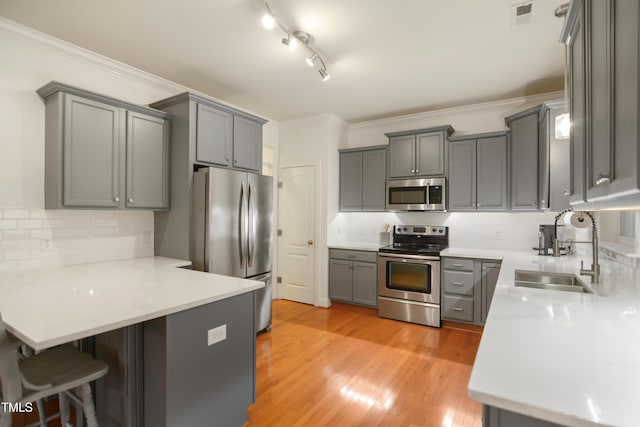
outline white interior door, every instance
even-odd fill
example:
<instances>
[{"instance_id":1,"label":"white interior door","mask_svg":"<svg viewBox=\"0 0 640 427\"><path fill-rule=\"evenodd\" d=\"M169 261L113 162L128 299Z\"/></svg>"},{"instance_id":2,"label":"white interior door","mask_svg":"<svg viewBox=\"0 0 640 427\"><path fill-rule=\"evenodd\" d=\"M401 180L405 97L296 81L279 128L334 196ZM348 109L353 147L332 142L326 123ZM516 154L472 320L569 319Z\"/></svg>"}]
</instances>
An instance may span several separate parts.
<instances>
[{"instance_id":1,"label":"white interior door","mask_svg":"<svg viewBox=\"0 0 640 427\"><path fill-rule=\"evenodd\" d=\"M281 298L314 305L315 281L315 224L316 220L315 175L315 166L303 166L301 167L284 167L280 173L280 180L283 186L279 190L279 210L278 229L282 231L282 235L278 237L278 255L279 275L282 281L279 285L279 294Z\"/></svg>"}]
</instances>

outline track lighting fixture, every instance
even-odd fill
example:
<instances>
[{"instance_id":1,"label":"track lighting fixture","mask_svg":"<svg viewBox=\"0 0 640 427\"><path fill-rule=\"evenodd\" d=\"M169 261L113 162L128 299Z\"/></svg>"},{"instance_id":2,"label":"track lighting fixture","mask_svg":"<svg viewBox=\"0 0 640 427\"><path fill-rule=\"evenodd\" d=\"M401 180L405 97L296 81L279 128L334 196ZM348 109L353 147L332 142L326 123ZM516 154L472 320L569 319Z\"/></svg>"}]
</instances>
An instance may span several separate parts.
<instances>
[{"instance_id":1,"label":"track lighting fixture","mask_svg":"<svg viewBox=\"0 0 640 427\"><path fill-rule=\"evenodd\" d=\"M270 30L277 25L285 32L286 37L282 38L281 42L291 50L295 50L298 44L301 44L312 54L306 58L306 62L310 67L314 67L317 63L319 66L319 73L323 81L327 81L330 77L325 63L318 52L313 47L309 46L313 36L301 30L290 31L288 26L285 26L281 21L277 20L275 14L273 14L267 2L265 1L266 12L262 19L262 23L264 27Z\"/></svg>"},{"instance_id":2,"label":"track lighting fixture","mask_svg":"<svg viewBox=\"0 0 640 427\"><path fill-rule=\"evenodd\" d=\"M294 37L292 38L290 34L287 34L287 37L282 39L282 43L290 49L288 50L295 50L298 44L298 40Z\"/></svg>"},{"instance_id":3,"label":"track lighting fixture","mask_svg":"<svg viewBox=\"0 0 640 427\"><path fill-rule=\"evenodd\" d=\"M311 67L313 67L315 62L318 60L319 56L317 53L315 53L311 56L306 58L306 63Z\"/></svg>"}]
</instances>

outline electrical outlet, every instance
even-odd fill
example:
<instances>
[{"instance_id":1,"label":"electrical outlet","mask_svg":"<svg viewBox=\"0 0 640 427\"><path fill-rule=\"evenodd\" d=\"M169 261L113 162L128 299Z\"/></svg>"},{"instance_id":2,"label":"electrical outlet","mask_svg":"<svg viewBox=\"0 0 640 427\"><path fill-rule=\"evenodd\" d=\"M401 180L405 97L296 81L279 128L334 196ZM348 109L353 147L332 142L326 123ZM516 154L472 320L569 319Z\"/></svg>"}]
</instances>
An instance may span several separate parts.
<instances>
[{"instance_id":1,"label":"electrical outlet","mask_svg":"<svg viewBox=\"0 0 640 427\"><path fill-rule=\"evenodd\" d=\"M208 330L207 337L207 345L210 346L219 342L226 340L226 324L225 324L218 327Z\"/></svg>"},{"instance_id":2,"label":"electrical outlet","mask_svg":"<svg viewBox=\"0 0 640 427\"><path fill-rule=\"evenodd\" d=\"M44 253L45 252L53 250L53 243L51 239L47 238L41 240L41 249Z\"/></svg>"},{"instance_id":3,"label":"electrical outlet","mask_svg":"<svg viewBox=\"0 0 640 427\"><path fill-rule=\"evenodd\" d=\"M143 244L145 244L147 245L151 243L151 232L147 230L143 231Z\"/></svg>"},{"instance_id":4,"label":"electrical outlet","mask_svg":"<svg viewBox=\"0 0 640 427\"><path fill-rule=\"evenodd\" d=\"M502 238L502 232L500 231L495 231L494 238L494 240L501 240Z\"/></svg>"}]
</instances>

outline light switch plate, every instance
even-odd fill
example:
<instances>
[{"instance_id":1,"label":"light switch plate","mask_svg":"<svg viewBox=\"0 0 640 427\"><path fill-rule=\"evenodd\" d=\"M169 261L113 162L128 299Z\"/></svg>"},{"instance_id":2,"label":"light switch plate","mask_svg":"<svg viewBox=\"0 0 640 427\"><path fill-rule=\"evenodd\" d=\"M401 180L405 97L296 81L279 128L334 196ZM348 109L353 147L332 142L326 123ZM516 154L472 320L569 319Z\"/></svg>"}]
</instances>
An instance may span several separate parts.
<instances>
[{"instance_id":1,"label":"light switch plate","mask_svg":"<svg viewBox=\"0 0 640 427\"><path fill-rule=\"evenodd\" d=\"M219 342L226 340L226 324L225 324L218 327L208 330L207 339L207 345L210 346Z\"/></svg>"}]
</instances>

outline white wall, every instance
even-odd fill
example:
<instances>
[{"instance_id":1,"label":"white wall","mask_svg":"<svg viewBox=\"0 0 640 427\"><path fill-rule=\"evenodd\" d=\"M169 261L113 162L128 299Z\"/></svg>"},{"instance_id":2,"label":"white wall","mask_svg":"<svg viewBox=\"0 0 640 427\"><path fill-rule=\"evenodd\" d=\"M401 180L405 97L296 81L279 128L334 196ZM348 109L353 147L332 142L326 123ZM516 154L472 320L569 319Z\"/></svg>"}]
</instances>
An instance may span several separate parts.
<instances>
[{"instance_id":1,"label":"white wall","mask_svg":"<svg viewBox=\"0 0 640 427\"><path fill-rule=\"evenodd\" d=\"M315 261L315 275L316 293L314 299L314 304L320 306L329 306L330 302L328 298L328 258L327 231L328 225L338 213L337 199L338 187L338 147L343 144L347 133L347 123L333 115L328 114L296 120L280 122L279 161L280 167L311 165L316 165L316 209L317 213L315 243L316 248Z\"/></svg>"},{"instance_id":2,"label":"white wall","mask_svg":"<svg viewBox=\"0 0 640 427\"><path fill-rule=\"evenodd\" d=\"M153 255L153 212L131 211L44 210L44 104L36 92L38 88L53 80L137 104L146 104L185 91L184 87L29 29L0 17L0 154L0 270L15 270L147 256ZM271 145L277 145L277 125L266 125L265 136Z\"/></svg>"}]
</instances>

